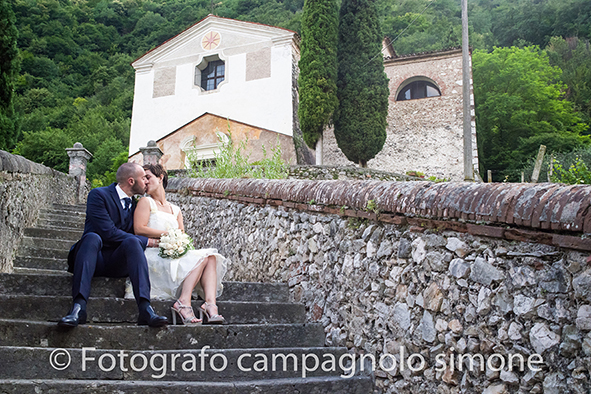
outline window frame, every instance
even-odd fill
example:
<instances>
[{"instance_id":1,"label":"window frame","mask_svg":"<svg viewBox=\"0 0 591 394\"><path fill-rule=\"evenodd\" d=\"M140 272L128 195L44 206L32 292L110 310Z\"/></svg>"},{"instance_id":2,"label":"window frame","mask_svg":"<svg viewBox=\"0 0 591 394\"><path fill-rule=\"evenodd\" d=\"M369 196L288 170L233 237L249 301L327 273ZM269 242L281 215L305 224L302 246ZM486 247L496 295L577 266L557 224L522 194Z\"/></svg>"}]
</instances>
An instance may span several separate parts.
<instances>
[{"instance_id":1,"label":"window frame","mask_svg":"<svg viewBox=\"0 0 591 394\"><path fill-rule=\"evenodd\" d=\"M219 86L225 79L225 62L220 59L208 62L206 68L201 71L201 82L200 87L206 91L216 90ZM213 82L213 86L210 90L209 85L210 82ZM221 65L222 69L223 67L222 73L218 74ZM209 71L211 67L213 70Z\"/></svg>"},{"instance_id":2,"label":"window frame","mask_svg":"<svg viewBox=\"0 0 591 394\"><path fill-rule=\"evenodd\" d=\"M201 93L209 93L218 92L223 85L228 82L228 61L220 56L219 54L214 54L202 58L194 67L194 71L193 88L199 89ZM218 64L214 70L214 78L207 78L205 73L213 62ZM214 88L208 90L207 85L203 85L203 81L212 81L213 79ZM223 76L218 75L218 67L223 64Z\"/></svg>"},{"instance_id":3,"label":"window frame","mask_svg":"<svg viewBox=\"0 0 591 394\"><path fill-rule=\"evenodd\" d=\"M396 102L418 100L423 99L434 98L443 96L442 90L437 83L433 80L427 77L423 76L416 76L407 79L401 83L399 87L396 92L395 99ZM403 93L409 90L412 92L413 87L410 85L414 85L418 83L424 83L425 96L421 97L401 98L400 97ZM430 96L427 93L429 88L435 88L439 94Z\"/></svg>"}]
</instances>

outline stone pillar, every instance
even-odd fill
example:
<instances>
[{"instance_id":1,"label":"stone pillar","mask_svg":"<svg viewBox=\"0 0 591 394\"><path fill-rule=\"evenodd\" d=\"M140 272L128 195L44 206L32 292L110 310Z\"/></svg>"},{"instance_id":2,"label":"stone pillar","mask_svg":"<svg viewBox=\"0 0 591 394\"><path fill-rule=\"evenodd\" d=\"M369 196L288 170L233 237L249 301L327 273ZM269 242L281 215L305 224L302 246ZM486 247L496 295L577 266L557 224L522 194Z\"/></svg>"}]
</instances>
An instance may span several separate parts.
<instances>
[{"instance_id":1,"label":"stone pillar","mask_svg":"<svg viewBox=\"0 0 591 394\"><path fill-rule=\"evenodd\" d=\"M147 147L141 147L140 150L143 156L143 164L159 164L160 159L163 155L163 153L157 146L155 141L151 140L147 143Z\"/></svg>"},{"instance_id":2,"label":"stone pillar","mask_svg":"<svg viewBox=\"0 0 591 394\"><path fill-rule=\"evenodd\" d=\"M76 178L76 203L79 203L85 199L85 195L86 190L85 186L86 180L86 169L88 160L93 156L89 151L85 149L81 143L78 142L74 144L73 148L67 148L66 150L70 159L69 170L69 176Z\"/></svg>"}]
</instances>

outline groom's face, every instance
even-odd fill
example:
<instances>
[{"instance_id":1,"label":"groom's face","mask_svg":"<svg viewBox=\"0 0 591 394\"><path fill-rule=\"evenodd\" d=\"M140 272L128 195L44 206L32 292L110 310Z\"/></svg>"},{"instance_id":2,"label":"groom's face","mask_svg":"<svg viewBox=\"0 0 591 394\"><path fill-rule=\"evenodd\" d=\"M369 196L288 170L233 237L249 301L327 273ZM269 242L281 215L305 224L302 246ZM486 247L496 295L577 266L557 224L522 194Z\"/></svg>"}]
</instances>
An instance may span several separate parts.
<instances>
[{"instance_id":1,"label":"groom's face","mask_svg":"<svg viewBox=\"0 0 591 394\"><path fill-rule=\"evenodd\" d=\"M147 187L147 178L145 172L142 167L138 165L137 167L138 169L134 178L134 183L132 187L132 190L133 194L145 194Z\"/></svg>"}]
</instances>

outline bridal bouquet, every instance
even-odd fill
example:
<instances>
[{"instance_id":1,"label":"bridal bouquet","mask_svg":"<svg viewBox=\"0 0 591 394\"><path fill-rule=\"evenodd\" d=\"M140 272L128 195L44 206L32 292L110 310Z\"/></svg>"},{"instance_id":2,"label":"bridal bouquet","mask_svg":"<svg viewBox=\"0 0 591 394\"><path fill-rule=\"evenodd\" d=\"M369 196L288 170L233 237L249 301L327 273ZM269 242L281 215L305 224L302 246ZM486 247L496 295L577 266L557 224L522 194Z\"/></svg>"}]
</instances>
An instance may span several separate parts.
<instances>
[{"instance_id":1,"label":"bridal bouquet","mask_svg":"<svg viewBox=\"0 0 591 394\"><path fill-rule=\"evenodd\" d=\"M192 239L180 229L169 229L168 234L161 235L159 247L160 249L159 256L163 258L169 258L176 259L181 257L194 248Z\"/></svg>"}]
</instances>

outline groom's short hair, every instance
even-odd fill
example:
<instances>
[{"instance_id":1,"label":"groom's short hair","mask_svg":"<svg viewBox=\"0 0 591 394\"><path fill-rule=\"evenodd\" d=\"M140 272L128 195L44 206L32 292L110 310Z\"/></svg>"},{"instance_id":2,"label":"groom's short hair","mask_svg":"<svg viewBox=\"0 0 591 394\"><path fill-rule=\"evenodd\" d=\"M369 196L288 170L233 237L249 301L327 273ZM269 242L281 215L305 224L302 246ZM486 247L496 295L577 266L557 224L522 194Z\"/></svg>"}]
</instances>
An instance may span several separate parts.
<instances>
[{"instance_id":1,"label":"groom's short hair","mask_svg":"<svg viewBox=\"0 0 591 394\"><path fill-rule=\"evenodd\" d=\"M118 184L125 184L130 177L135 179L138 171L141 167L138 163L133 163L127 162L129 163L123 163L118 169L116 175L116 180Z\"/></svg>"}]
</instances>

